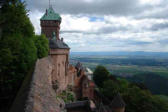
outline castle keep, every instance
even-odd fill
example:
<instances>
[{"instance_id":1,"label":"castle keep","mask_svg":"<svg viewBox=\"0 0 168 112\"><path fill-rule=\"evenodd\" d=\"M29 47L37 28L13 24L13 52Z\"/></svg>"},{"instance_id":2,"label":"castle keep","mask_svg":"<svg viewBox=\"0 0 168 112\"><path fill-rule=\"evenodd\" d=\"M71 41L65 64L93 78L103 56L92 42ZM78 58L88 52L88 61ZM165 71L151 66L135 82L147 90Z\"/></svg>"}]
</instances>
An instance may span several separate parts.
<instances>
[{"instance_id":1,"label":"castle keep","mask_svg":"<svg viewBox=\"0 0 168 112\"><path fill-rule=\"evenodd\" d=\"M37 60L34 71L32 75L30 74L26 77L10 110L10 112L125 112L125 103L119 93L114 97L112 101L109 101L106 97L102 95L92 79L92 71L88 68L84 67L79 61L76 66L69 64L69 53L70 49L68 45L59 37L59 33L61 21L60 15L54 12L53 8L50 6L40 20L41 22L41 33L45 35L48 39L50 48L48 57L46 57ZM66 90L74 94L73 102L65 103L64 98L68 99ZM63 93L65 93L62 98L59 96Z\"/></svg>"},{"instance_id":2,"label":"castle keep","mask_svg":"<svg viewBox=\"0 0 168 112\"><path fill-rule=\"evenodd\" d=\"M46 35L46 37L50 39L51 37L52 39L52 35L54 31L56 34L56 38L59 39L59 33L61 21L61 18L59 14L55 13L52 7L50 6L48 10L47 8L45 14L41 17L40 21L41 29L41 33Z\"/></svg>"},{"instance_id":3,"label":"castle keep","mask_svg":"<svg viewBox=\"0 0 168 112\"><path fill-rule=\"evenodd\" d=\"M67 44L63 42L63 38L60 39L59 34L60 26L61 22L61 18L59 14L55 13L52 7L50 6L48 10L47 8L45 13L40 20L41 24L41 33L46 35L46 36L49 40L49 48L50 46L49 54L51 58L51 62L52 62L54 68L51 75L52 83L54 88L60 90L65 90L67 85L66 77L68 73L69 55L69 49L70 49Z\"/></svg>"},{"instance_id":4,"label":"castle keep","mask_svg":"<svg viewBox=\"0 0 168 112\"><path fill-rule=\"evenodd\" d=\"M77 100L81 100L68 104L64 106L67 110L67 112L96 112L97 108L97 111L106 112L117 112L124 112L125 106L125 105L120 96L120 95L117 96L112 103L114 105L110 107L111 109L108 108L104 111L104 106L102 109L101 106L96 107L96 105L101 105L101 102L103 98L95 88L96 88L96 86L91 77L92 74L88 68L83 67L81 63L79 61L75 67L74 66L69 64L69 53L70 49L68 45L63 41L62 37L61 40L59 34L61 21L62 19L60 15L54 12L53 8L50 5L49 9L46 9L46 13L42 16L40 20L41 24L41 33L46 35L49 41L49 47L50 47L48 59L49 63L51 63L51 72L49 78L52 87L55 91L57 95L58 94L70 87L75 94ZM121 104L116 106L115 107L116 104Z\"/></svg>"}]
</instances>

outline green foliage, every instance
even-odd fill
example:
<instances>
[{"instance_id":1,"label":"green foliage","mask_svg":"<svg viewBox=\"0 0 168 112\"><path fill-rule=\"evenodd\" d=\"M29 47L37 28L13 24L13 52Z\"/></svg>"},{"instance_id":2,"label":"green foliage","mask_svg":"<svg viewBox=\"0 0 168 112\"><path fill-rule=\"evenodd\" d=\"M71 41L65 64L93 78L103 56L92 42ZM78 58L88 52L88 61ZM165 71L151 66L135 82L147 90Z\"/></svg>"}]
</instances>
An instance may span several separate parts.
<instances>
[{"instance_id":1,"label":"green foliage","mask_svg":"<svg viewBox=\"0 0 168 112\"><path fill-rule=\"evenodd\" d=\"M97 86L102 87L103 86L103 82L108 79L109 75L109 73L107 69L103 66L99 66L101 65L97 66L93 74L93 78Z\"/></svg>"},{"instance_id":2,"label":"green foliage","mask_svg":"<svg viewBox=\"0 0 168 112\"><path fill-rule=\"evenodd\" d=\"M35 37L35 43L37 50L37 54L38 58L41 58L47 56L48 54L49 47L48 40L45 36L46 35L38 35L36 36Z\"/></svg>"},{"instance_id":3,"label":"green foliage","mask_svg":"<svg viewBox=\"0 0 168 112\"><path fill-rule=\"evenodd\" d=\"M157 97L161 98L161 99L166 101L167 103L168 101L168 96L162 95L154 95Z\"/></svg>"},{"instance_id":4,"label":"green foliage","mask_svg":"<svg viewBox=\"0 0 168 112\"><path fill-rule=\"evenodd\" d=\"M0 43L1 47L0 48L0 80L1 78L0 86L1 84L0 95L3 97L7 97L4 102L12 102L12 100L17 92L25 76L31 67L33 67L37 57L36 54L36 48L32 39L30 38L23 38L21 34L10 34L12 35L2 36L5 38L1 38ZM7 105L8 106L11 104Z\"/></svg>"},{"instance_id":5,"label":"green foliage","mask_svg":"<svg viewBox=\"0 0 168 112\"><path fill-rule=\"evenodd\" d=\"M65 103L68 103L76 101L75 100L75 94L71 91L64 91L56 97L63 99Z\"/></svg>"},{"instance_id":6,"label":"green foliage","mask_svg":"<svg viewBox=\"0 0 168 112\"><path fill-rule=\"evenodd\" d=\"M126 104L126 112L167 112L168 110L168 102L164 100L157 96L152 95L149 90L143 90L138 87L134 84L128 82L127 80L118 78L117 80L108 80L104 81L103 87L101 87L101 91L103 95L107 97L108 99L112 101L113 97L118 93L120 93L122 96Z\"/></svg>"},{"instance_id":7,"label":"green foliage","mask_svg":"<svg viewBox=\"0 0 168 112\"><path fill-rule=\"evenodd\" d=\"M128 80L132 82L138 83L142 83L148 88L149 88L150 91L154 94L161 94L168 95L168 89L165 88L168 88L168 78L166 77L160 76L154 73L150 72L145 72L147 73L143 73L135 75L131 77L127 77Z\"/></svg>"},{"instance_id":8,"label":"green foliage","mask_svg":"<svg viewBox=\"0 0 168 112\"><path fill-rule=\"evenodd\" d=\"M0 72L2 72L2 70L6 70L7 68L7 66L9 66L13 59L11 51L9 48L4 49L6 48L0 50L0 54L4 54L6 55L1 55L0 60Z\"/></svg>"},{"instance_id":9,"label":"green foliage","mask_svg":"<svg viewBox=\"0 0 168 112\"><path fill-rule=\"evenodd\" d=\"M22 3L17 0L7 0L6 4L1 7L0 12L0 27L2 31L2 34L0 38L0 92L1 100L3 97L8 98L3 100L4 104L0 104L0 108L2 107L6 107L8 108L12 102L18 90L21 85L23 80L25 77L34 66L35 62L37 58L41 58L48 55L48 42L44 35L36 36L35 37L34 30L34 29L27 15L27 11L25 8L25 3Z\"/></svg>"},{"instance_id":10,"label":"green foliage","mask_svg":"<svg viewBox=\"0 0 168 112\"><path fill-rule=\"evenodd\" d=\"M7 2L1 9L0 23L2 26L0 27L4 28L1 30L3 30L3 34L1 35L6 35L4 36L11 34L18 34L18 33L24 36L28 37L32 37L34 34L34 30L33 26L30 21L27 15L27 10L25 10L25 4L23 3L21 3L17 0L12 0L14 2L10 2L12 1L10 0L7 0Z\"/></svg>"},{"instance_id":11,"label":"green foliage","mask_svg":"<svg viewBox=\"0 0 168 112\"><path fill-rule=\"evenodd\" d=\"M104 82L102 91L105 96L111 99L113 99L113 95L114 96L119 92L119 88L120 89L118 84L111 80L108 80Z\"/></svg>"}]
</instances>

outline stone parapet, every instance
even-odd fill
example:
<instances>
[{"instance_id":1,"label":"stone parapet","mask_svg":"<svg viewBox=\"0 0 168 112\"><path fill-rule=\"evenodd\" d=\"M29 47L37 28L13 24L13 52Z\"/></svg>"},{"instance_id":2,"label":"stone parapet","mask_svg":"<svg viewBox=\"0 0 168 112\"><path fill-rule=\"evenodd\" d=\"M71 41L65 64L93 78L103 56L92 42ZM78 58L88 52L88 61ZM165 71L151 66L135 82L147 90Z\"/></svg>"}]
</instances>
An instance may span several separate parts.
<instances>
[{"instance_id":1,"label":"stone parapet","mask_svg":"<svg viewBox=\"0 0 168 112\"><path fill-rule=\"evenodd\" d=\"M68 55L69 53L69 49L50 49L49 54L52 55Z\"/></svg>"},{"instance_id":2,"label":"stone parapet","mask_svg":"<svg viewBox=\"0 0 168 112\"><path fill-rule=\"evenodd\" d=\"M52 87L51 79L52 65L50 61L49 57L48 57L41 59L36 62L36 65L32 81L31 86L31 90L30 90L28 98L26 107L25 112L61 112L61 108L59 107L60 103L56 98L56 94Z\"/></svg>"},{"instance_id":3,"label":"stone parapet","mask_svg":"<svg viewBox=\"0 0 168 112\"><path fill-rule=\"evenodd\" d=\"M52 83L51 73L53 70L53 66L51 62L51 57L48 57L44 58L37 60L35 67L34 73L30 76L26 77L26 80L24 80L23 84L10 110L10 112L64 112L64 102L60 99L56 98L57 94L53 88Z\"/></svg>"}]
</instances>

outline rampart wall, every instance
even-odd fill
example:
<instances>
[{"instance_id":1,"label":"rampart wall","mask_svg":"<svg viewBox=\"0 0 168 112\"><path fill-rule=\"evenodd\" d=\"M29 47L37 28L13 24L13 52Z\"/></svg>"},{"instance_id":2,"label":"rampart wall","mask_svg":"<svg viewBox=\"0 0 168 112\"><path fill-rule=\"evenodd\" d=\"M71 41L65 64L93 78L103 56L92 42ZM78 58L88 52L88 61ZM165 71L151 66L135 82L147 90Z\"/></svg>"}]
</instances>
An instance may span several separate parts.
<instances>
[{"instance_id":1,"label":"rampart wall","mask_svg":"<svg viewBox=\"0 0 168 112\"><path fill-rule=\"evenodd\" d=\"M44 58L37 60L34 73L30 76L26 77L20 90L15 100L11 109L10 108L10 112L61 112L65 110L61 109L64 107L64 102L60 99L56 98L56 93L52 86L51 75L52 70L53 68L51 62L51 57L47 57L45 58Z\"/></svg>"}]
</instances>

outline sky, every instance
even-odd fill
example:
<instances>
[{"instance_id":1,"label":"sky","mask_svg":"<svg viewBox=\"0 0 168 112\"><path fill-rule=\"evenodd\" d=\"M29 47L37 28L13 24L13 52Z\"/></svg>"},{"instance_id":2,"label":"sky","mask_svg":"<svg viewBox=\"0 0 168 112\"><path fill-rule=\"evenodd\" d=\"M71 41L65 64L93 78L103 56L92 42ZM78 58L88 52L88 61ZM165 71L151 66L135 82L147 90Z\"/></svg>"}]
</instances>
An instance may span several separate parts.
<instances>
[{"instance_id":1,"label":"sky","mask_svg":"<svg viewBox=\"0 0 168 112\"><path fill-rule=\"evenodd\" d=\"M68 44L73 52L78 52L101 51L138 51L161 52L168 52L168 0L50 0L50 2L55 12L60 14L62 18L60 33L60 37L63 37L65 42ZM26 2L29 15L31 21L35 28L35 33L40 35L41 31L40 24L40 19L45 12L46 8L49 8L49 0L29 0L25 0Z\"/></svg>"}]
</instances>

